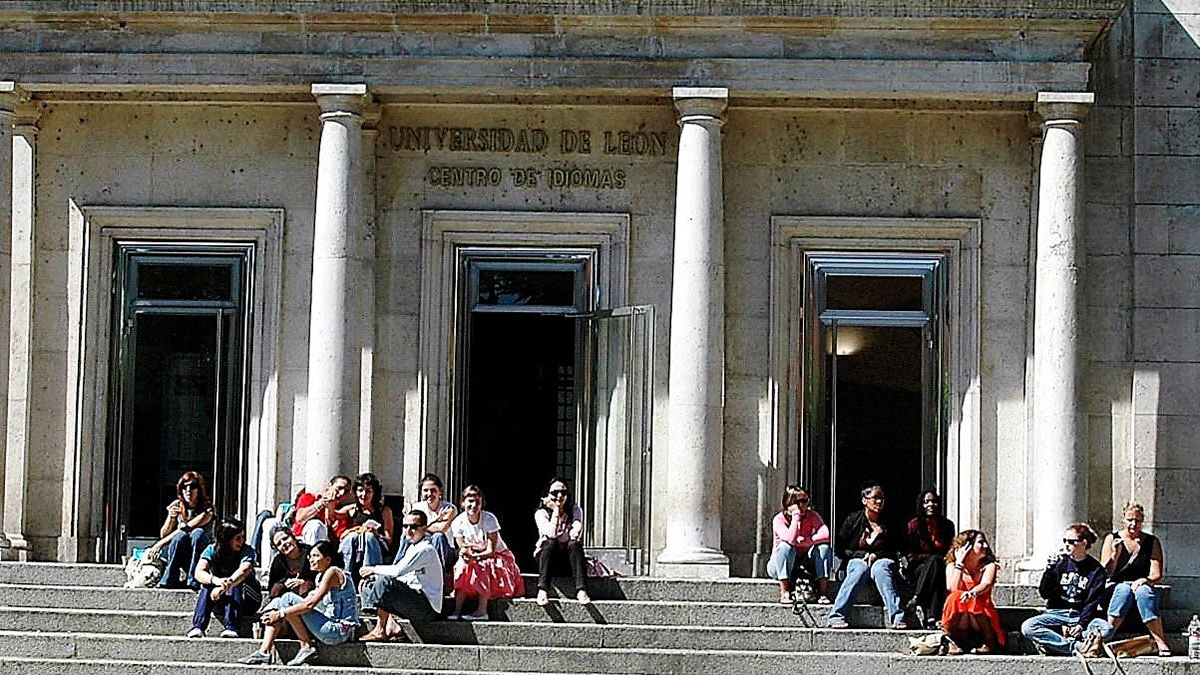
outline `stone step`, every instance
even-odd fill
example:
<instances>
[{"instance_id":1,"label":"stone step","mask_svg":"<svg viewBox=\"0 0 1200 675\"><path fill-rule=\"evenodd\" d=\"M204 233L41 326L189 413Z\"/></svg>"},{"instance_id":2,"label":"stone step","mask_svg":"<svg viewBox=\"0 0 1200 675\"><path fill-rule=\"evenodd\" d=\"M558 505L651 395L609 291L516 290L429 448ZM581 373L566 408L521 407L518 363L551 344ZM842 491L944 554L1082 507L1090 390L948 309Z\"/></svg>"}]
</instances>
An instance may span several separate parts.
<instances>
[{"instance_id":1,"label":"stone step","mask_svg":"<svg viewBox=\"0 0 1200 675\"><path fill-rule=\"evenodd\" d=\"M714 580L670 579L651 577L619 577L589 580L589 591L593 598L600 600L623 600L714 602L771 602L778 596L777 583L766 579L730 579ZM119 565L60 563L22 563L0 562L0 584L28 586L119 587L127 580ZM997 605L1039 607L1043 604L1035 587L1011 584L997 584L993 596ZM576 593L569 579L555 579L552 585L551 594L572 599ZM868 586L856 596L856 602L877 602L877 595ZM536 595L536 575L524 575L527 597ZM1164 586L1163 607L1171 607L1169 588Z\"/></svg>"},{"instance_id":2,"label":"stone step","mask_svg":"<svg viewBox=\"0 0 1200 675\"><path fill-rule=\"evenodd\" d=\"M295 673L295 668L277 664L273 666L249 666L233 663L181 663L173 661L142 661L107 659L87 659L73 658L65 659L0 657L0 672L11 675L211 675L215 672L250 674L261 673ZM308 665L305 672L344 675L462 675L468 673L472 675L535 675L531 672L467 670L433 670L428 668L406 669L383 669L374 667L352 668L344 666L330 666Z\"/></svg>"},{"instance_id":3,"label":"stone step","mask_svg":"<svg viewBox=\"0 0 1200 675\"><path fill-rule=\"evenodd\" d=\"M1071 673L1080 669L1076 659L1032 656L914 657L893 653L651 649L463 646L349 644L321 649L315 672L334 666L341 672L441 672L704 673L784 672L797 673L842 673L885 672L894 675L916 674L981 675L1002 671L1017 674ZM130 637L54 634L31 637L24 645L5 646L4 657L0 657L0 671L36 673L184 673L239 672L252 672L228 663L256 647L251 640L189 640L182 638ZM1167 659L1148 657L1124 662L1127 675L1200 675L1200 664L1178 656ZM294 641L279 642L281 658L290 658L298 648ZM76 668L72 664L89 664L89 669Z\"/></svg>"}]
</instances>

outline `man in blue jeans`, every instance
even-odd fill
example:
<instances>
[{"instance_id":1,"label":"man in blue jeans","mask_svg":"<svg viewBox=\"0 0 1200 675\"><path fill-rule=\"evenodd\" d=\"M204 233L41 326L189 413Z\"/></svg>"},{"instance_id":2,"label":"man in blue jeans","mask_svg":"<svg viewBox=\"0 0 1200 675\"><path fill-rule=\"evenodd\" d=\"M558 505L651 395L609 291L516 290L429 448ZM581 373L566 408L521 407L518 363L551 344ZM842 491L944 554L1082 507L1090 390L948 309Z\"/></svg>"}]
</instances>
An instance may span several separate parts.
<instances>
[{"instance_id":1,"label":"man in blue jeans","mask_svg":"<svg viewBox=\"0 0 1200 675\"><path fill-rule=\"evenodd\" d=\"M838 530L835 540L838 555L846 561L846 576L833 603L827 625L836 629L849 627L845 614L852 602L856 592L869 576L874 582L884 603L888 626L897 629L904 629L908 627L897 589L899 576L897 562L904 529L890 527L884 516L885 492L876 480L864 483L861 493L864 509L847 517Z\"/></svg>"},{"instance_id":2,"label":"man in blue jeans","mask_svg":"<svg viewBox=\"0 0 1200 675\"><path fill-rule=\"evenodd\" d=\"M1021 633L1030 640L1040 652L1052 655L1070 655L1082 645L1083 629L1093 619L1103 616L1099 604L1103 594L1106 576L1103 565L1088 553L1098 536L1086 523L1074 523L1066 527L1061 551L1050 558L1039 585L1039 593L1046 601L1047 611L1027 620L1021 626Z\"/></svg>"}]
</instances>

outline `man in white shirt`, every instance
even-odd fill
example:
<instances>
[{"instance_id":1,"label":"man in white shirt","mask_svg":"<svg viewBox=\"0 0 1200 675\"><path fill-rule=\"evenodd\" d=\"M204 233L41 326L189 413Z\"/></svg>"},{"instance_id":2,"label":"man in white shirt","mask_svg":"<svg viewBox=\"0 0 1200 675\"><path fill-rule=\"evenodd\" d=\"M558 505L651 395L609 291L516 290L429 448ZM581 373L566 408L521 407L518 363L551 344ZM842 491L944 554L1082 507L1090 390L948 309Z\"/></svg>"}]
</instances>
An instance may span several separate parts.
<instances>
[{"instance_id":1,"label":"man in white shirt","mask_svg":"<svg viewBox=\"0 0 1200 675\"><path fill-rule=\"evenodd\" d=\"M378 626L362 637L362 641L386 641L399 637L401 630L393 617L405 618L415 622L427 622L435 619L441 612L443 593L443 574L441 558L428 540L427 517L423 512L415 510L405 514L402 524L404 535L410 544L403 558L394 565L363 566L360 571L364 579L371 579L370 585L363 592L362 603L364 608L374 607L378 617Z\"/></svg>"}]
</instances>

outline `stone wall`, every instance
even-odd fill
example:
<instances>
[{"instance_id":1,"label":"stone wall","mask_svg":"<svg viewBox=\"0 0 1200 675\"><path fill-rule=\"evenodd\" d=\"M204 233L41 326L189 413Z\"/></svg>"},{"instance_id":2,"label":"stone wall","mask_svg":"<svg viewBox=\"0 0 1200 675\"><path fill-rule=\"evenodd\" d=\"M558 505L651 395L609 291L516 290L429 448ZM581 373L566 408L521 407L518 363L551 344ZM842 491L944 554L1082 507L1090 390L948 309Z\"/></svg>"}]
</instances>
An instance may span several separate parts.
<instances>
[{"instance_id":1,"label":"stone wall","mask_svg":"<svg viewBox=\"0 0 1200 675\"><path fill-rule=\"evenodd\" d=\"M1131 487L1127 495L1146 504L1150 528L1164 538L1168 578L1191 603L1200 602L1200 532L1190 494L1200 475L1200 334L1200 139L1200 3L1193 0L1139 0L1134 3L1133 58L1133 302L1132 366L1133 370L1133 459ZM1114 503L1114 515L1121 504Z\"/></svg>"}]
</instances>

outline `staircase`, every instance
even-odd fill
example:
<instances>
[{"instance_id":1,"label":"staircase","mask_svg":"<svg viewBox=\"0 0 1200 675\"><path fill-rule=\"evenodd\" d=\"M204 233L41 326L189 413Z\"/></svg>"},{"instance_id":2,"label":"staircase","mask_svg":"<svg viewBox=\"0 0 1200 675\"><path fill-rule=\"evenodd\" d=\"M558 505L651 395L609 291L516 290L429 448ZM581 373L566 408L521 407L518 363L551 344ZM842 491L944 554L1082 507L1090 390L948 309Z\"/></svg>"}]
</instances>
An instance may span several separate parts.
<instances>
[{"instance_id":1,"label":"staircase","mask_svg":"<svg viewBox=\"0 0 1200 675\"><path fill-rule=\"evenodd\" d=\"M758 673L935 673L978 675L1000 671L1034 674L1083 672L1078 660L1029 655L937 657L914 657L901 654L909 638L925 632L884 630L881 608L865 604L856 605L851 615L852 625L874 627L834 631L823 628L828 606L810 605L817 626L778 602L775 582L747 579L700 581L645 578L594 580L591 607L560 597L541 608L530 597L494 604L491 623L441 622L420 627L404 626L413 644L350 644L321 648L319 662L309 670L343 673ZM134 674L139 675L202 675L292 670L282 666L244 666L231 663L256 648L252 639L186 639L195 595L187 590L121 589L125 574L115 565L0 563L0 673L16 675ZM1012 632L1040 606L1035 589L1001 584L994 594L1005 627ZM1200 675L1200 665L1181 656L1168 659L1145 657L1125 662L1127 675ZM1163 617L1177 654L1186 653L1182 632L1192 612L1171 606L1169 597ZM296 652L295 641L281 641L279 649L284 661ZM1008 636L1014 649L1028 651L1029 647L1015 631ZM573 598L573 589L562 586L557 595ZM1096 673L1108 673L1111 667L1097 661ZM535 580L526 577L532 595Z\"/></svg>"}]
</instances>

